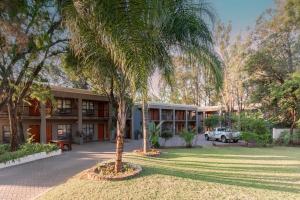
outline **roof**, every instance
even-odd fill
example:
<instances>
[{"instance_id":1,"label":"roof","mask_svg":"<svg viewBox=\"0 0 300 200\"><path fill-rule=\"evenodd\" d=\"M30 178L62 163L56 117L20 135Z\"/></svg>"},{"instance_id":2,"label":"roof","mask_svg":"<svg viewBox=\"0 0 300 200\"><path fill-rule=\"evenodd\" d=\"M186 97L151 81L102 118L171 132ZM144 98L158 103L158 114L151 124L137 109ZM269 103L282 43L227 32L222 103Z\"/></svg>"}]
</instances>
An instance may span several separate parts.
<instances>
[{"instance_id":1,"label":"roof","mask_svg":"<svg viewBox=\"0 0 300 200\"><path fill-rule=\"evenodd\" d=\"M108 98L104 95L100 95L93 91L84 89L72 88L57 86L55 86L51 85L50 88L53 93L53 95L57 97L68 98L80 98L88 100L93 100L108 101Z\"/></svg>"},{"instance_id":2,"label":"roof","mask_svg":"<svg viewBox=\"0 0 300 200\"><path fill-rule=\"evenodd\" d=\"M149 102L148 104L148 108L154 108L171 109L175 108L178 109L184 109L193 110L197 110L197 106L193 105L177 104L164 103L156 102ZM135 104L136 106L141 107L141 106L140 102L139 104Z\"/></svg>"}]
</instances>

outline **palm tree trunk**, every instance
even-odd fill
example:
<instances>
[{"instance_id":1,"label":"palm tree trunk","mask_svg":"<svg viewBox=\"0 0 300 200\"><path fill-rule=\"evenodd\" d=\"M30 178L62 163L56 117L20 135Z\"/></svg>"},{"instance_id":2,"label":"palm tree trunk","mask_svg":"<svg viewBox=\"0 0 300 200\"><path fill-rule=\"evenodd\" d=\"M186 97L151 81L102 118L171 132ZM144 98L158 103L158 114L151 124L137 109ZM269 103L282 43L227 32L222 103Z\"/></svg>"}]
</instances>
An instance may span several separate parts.
<instances>
[{"instance_id":1,"label":"palm tree trunk","mask_svg":"<svg viewBox=\"0 0 300 200\"><path fill-rule=\"evenodd\" d=\"M16 151L18 149L19 143L18 135L17 122L17 109L15 105L12 100L11 98L8 102L8 111L10 127L11 137L11 151Z\"/></svg>"},{"instance_id":2,"label":"palm tree trunk","mask_svg":"<svg viewBox=\"0 0 300 200\"><path fill-rule=\"evenodd\" d=\"M125 98L122 96L121 95L118 104L117 123L117 128L116 147L116 151L115 168L115 172L117 173L121 171L122 167L122 157L124 145L124 136L126 120L126 111Z\"/></svg>"},{"instance_id":3,"label":"palm tree trunk","mask_svg":"<svg viewBox=\"0 0 300 200\"><path fill-rule=\"evenodd\" d=\"M148 98L144 97L142 103L142 112L143 128L143 152L146 153L147 153L148 145L148 108L147 99Z\"/></svg>"}]
</instances>

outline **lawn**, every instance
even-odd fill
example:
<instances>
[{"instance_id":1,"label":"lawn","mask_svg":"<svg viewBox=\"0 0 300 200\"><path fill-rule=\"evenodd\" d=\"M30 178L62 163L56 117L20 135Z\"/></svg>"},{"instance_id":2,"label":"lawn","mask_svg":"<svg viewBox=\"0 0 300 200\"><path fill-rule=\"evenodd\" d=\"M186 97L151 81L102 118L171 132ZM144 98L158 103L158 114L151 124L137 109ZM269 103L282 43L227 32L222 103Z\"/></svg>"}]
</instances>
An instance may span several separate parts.
<instances>
[{"instance_id":1,"label":"lawn","mask_svg":"<svg viewBox=\"0 0 300 200\"><path fill-rule=\"evenodd\" d=\"M254 199L300 199L300 149L284 147L264 148L214 147L216 148L174 149L166 149L160 158L146 158L137 156L130 154L126 154L126 160L142 165L143 169L143 173L138 177L128 180L114 182L102 181L89 181L72 178L65 183L52 189L39 198L42 199L73 199L135 199L139 200L144 199L206 199L245 199L249 200Z\"/></svg>"}]
</instances>

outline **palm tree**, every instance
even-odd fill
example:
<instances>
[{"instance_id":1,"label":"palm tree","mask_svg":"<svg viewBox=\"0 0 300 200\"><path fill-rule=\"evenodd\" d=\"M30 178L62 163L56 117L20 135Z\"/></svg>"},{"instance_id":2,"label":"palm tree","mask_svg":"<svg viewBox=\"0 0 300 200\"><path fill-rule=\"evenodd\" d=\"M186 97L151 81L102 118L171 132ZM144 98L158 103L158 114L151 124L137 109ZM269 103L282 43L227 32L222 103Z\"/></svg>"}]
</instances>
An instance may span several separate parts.
<instances>
[{"instance_id":1,"label":"palm tree","mask_svg":"<svg viewBox=\"0 0 300 200\"><path fill-rule=\"evenodd\" d=\"M143 96L146 96L148 79L156 68L160 68L166 76L172 73L171 54L174 52L178 53L185 52L189 55L193 55L193 59L204 58L202 61L210 64L213 70L218 73L218 66L212 60L211 52L202 37L190 37L203 32L203 29L199 30L194 30L192 25L195 24L195 20L190 22L190 32L186 32L177 30L180 24L186 24L185 20L190 18L191 14L186 14L192 7L187 5L193 5L187 1L162 1L134 0L130 1L122 0L98 1L94 0L81 1L77 0L73 1L70 0L65 8L66 22L71 34L70 46L76 57L83 61L84 66L96 69L99 74L99 79L110 79L114 80L114 88L116 93L118 106L117 119L117 138L115 167L115 171L119 172L122 167L123 140L125 129L127 111L129 107L128 100L132 99L137 90L142 91ZM189 54L195 51L198 53ZM191 43L195 45L186 45ZM199 52L197 49L203 49Z\"/></svg>"},{"instance_id":2,"label":"palm tree","mask_svg":"<svg viewBox=\"0 0 300 200\"><path fill-rule=\"evenodd\" d=\"M214 20L214 16L208 4L201 0L195 1L182 0L180 1L161 1L156 4L156 12L149 10L147 23L153 30L157 30L156 34L159 41L156 41L158 51L155 53L159 53L153 57L152 65L148 67L148 78L152 75L155 69L159 69L164 78L169 85L172 85L172 77L174 69L173 63L171 62L174 50L180 53L182 57L189 58L191 63L189 64L199 63L211 70L215 78L216 88L219 89L222 83L222 77L219 59L217 58L213 49L213 42L212 35L209 29L208 24L205 19L209 19L212 23ZM148 84L144 82L144 87L142 87L142 108L143 130L143 150L145 154L147 152L148 136L148 106L147 102L148 98Z\"/></svg>"}]
</instances>

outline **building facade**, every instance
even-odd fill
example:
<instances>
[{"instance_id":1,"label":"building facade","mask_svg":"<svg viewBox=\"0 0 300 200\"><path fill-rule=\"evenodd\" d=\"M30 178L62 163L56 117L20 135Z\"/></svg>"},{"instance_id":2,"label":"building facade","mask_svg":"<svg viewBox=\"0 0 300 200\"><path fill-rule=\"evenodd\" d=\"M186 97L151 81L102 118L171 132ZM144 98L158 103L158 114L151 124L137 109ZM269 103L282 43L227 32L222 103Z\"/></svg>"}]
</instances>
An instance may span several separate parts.
<instances>
[{"instance_id":1,"label":"building facade","mask_svg":"<svg viewBox=\"0 0 300 200\"><path fill-rule=\"evenodd\" d=\"M175 104L153 103L148 103L148 115L149 122L152 122L156 124L163 122L161 128L161 132L166 131L171 133L175 136L180 134L184 129L190 130L195 129L197 130L199 126L199 121L197 113L198 109L196 106L186 105ZM141 136L142 128L142 112L141 105L135 105L132 109L133 116L132 119L132 130L133 130L132 134L134 137L136 139Z\"/></svg>"},{"instance_id":2,"label":"building facade","mask_svg":"<svg viewBox=\"0 0 300 200\"><path fill-rule=\"evenodd\" d=\"M110 140L111 136L110 131L112 122L110 101L104 96L97 95L87 90L58 87L51 87L52 94L55 98L55 106L50 102L43 104L34 99L29 104L25 104L19 108L22 113L22 124L25 136L32 135L36 142L46 143L51 140L62 139L70 139L76 143L80 143L94 141L101 141ZM6 143L10 141L10 132L7 111L5 110L0 111L0 143ZM130 133L125 136L130 137Z\"/></svg>"},{"instance_id":3,"label":"building facade","mask_svg":"<svg viewBox=\"0 0 300 200\"><path fill-rule=\"evenodd\" d=\"M87 90L52 86L51 91L55 99L55 106L53 101L45 104L32 99L29 104L25 104L19 108L22 115L22 127L25 136L32 135L36 142L47 143L51 140L64 139L69 139L76 143L85 143L95 141L105 141L114 139L115 135L115 128L112 127L112 108L111 104L106 96L97 95L92 92ZM184 129L191 130L196 130L197 133L202 133L206 130L204 121L207 116L214 115L219 115L222 109L218 106L200 107L189 105L157 103L149 103L148 106L149 121L158 124L162 122L161 131L169 132L174 136L178 136ZM138 139L142 137L142 116L141 105L135 104L127 116L125 138L132 139ZM0 113L0 143L8 143L10 140L10 130L7 110L3 109Z\"/></svg>"}]
</instances>

